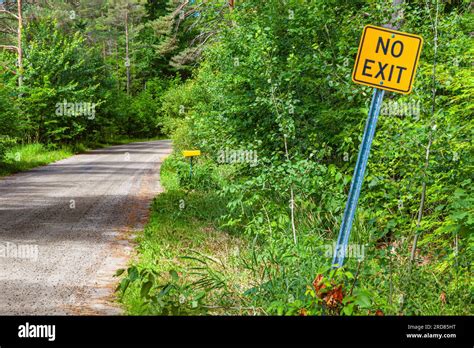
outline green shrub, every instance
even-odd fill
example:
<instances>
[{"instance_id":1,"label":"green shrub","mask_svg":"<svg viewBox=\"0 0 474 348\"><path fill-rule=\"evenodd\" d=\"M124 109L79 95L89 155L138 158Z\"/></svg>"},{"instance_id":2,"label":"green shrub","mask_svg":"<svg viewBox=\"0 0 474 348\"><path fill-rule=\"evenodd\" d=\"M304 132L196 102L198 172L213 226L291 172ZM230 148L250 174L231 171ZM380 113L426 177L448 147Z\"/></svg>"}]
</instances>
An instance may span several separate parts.
<instances>
[{"instance_id":1,"label":"green shrub","mask_svg":"<svg viewBox=\"0 0 474 348\"><path fill-rule=\"evenodd\" d=\"M5 155L16 143L16 139L11 138L8 136L1 136L0 134L0 162L1 162Z\"/></svg>"}]
</instances>

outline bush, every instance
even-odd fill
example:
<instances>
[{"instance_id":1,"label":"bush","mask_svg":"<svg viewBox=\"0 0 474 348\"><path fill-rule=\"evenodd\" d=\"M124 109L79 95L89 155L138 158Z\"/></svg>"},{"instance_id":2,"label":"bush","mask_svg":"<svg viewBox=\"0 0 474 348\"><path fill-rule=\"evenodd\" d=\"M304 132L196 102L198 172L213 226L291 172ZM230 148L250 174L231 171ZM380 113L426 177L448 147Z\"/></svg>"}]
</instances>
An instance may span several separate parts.
<instances>
[{"instance_id":1,"label":"bush","mask_svg":"<svg viewBox=\"0 0 474 348\"><path fill-rule=\"evenodd\" d=\"M11 138L8 136L0 136L0 163L9 149L11 149L15 144L16 146L16 139L12 138Z\"/></svg>"},{"instance_id":2,"label":"bush","mask_svg":"<svg viewBox=\"0 0 474 348\"><path fill-rule=\"evenodd\" d=\"M177 153L170 158L165 163L165 169L174 173L176 173L179 187L190 190L200 190L205 191L222 189L222 186L225 179L215 163L206 158L196 157L193 158L193 162L192 177L191 175L190 158L186 159Z\"/></svg>"}]
</instances>

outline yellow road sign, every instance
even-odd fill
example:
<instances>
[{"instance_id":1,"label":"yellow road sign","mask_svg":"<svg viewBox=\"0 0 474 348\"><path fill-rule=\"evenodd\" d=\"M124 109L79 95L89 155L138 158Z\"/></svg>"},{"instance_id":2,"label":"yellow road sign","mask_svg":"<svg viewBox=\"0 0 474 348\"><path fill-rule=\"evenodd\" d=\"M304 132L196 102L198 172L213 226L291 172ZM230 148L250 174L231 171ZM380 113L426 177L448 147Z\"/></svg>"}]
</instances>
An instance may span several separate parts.
<instances>
[{"instance_id":1,"label":"yellow road sign","mask_svg":"<svg viewBox=\"0 0 474 348\"><path fill-rule=\"evenodd\" d=\"M415 35L375 26L367 25L364 29L359 48L352 76L352 80L356 83L405 94L409 94L411 91L421 50L423 43L422 37Z\"/></svg>"},{"instance_id":2,"label":"yellow road sign","mask_svg":"<svg viewBox=\"0 0 474 348\"><path fill-rule=\"evenodd\" d=\"M199 156L201 155L201 151L199 150L186 150L184 151L183 152L183 156L186 157L190 157Z\"/></svg>"}]
</instances>

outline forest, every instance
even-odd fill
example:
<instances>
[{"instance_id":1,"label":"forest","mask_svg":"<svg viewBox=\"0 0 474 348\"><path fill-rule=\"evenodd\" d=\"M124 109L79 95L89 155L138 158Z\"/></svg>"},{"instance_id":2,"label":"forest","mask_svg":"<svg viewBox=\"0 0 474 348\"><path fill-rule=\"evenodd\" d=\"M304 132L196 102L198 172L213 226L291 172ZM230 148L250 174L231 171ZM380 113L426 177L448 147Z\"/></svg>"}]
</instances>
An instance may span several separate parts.
<instances>
[{"instance_id":1,"label":"forest","mask_svg":"<svg viewBox=\"0 0 474 348\"><path fill-rule=\"evenodd\" d=\"M116 301L132 315L472 315L474 285L472 280L474 197L472 189L474 89L473 60L474 12L470 0L4 0L0 0L0 176L52 162L97 147L146 139L173 139L173 151L161 168L162 193L154 198L148 223L136 239L136 251L127 268L117 271ZM374 88L353 83L351 76L363 28L367 25L389 26L423 37L423 47L411 94L385 93L344 266L334 269L331 263ZM193 158L192 174L185 150L201 150L201 155Z\"/></svg>"}]
</instances>

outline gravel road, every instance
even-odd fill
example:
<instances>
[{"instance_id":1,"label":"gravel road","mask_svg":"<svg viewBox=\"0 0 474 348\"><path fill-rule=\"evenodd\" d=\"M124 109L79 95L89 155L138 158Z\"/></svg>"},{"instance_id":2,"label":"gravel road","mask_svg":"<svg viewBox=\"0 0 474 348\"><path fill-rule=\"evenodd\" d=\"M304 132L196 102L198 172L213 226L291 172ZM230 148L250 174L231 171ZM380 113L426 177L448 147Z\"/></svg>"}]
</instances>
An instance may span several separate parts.
<instances>
[{"instance_id":1,"label":"gravel road","mask_svg":"<svg viewBox=\"0 0 474 348\"><path fill-rule=\"evenodd\" d=\"M0 315L121 314L120 308L112 302L117 279L112 276L117 269L125 267L133 249L131 242L134 232L140 229L146 221L151 200L160 191L159 172L162 161L171 151L171 142L165 140L135 143L96 150L28 171L0 179Z\"/></svg>"}]
</instances>

